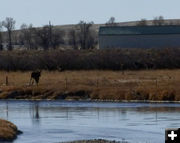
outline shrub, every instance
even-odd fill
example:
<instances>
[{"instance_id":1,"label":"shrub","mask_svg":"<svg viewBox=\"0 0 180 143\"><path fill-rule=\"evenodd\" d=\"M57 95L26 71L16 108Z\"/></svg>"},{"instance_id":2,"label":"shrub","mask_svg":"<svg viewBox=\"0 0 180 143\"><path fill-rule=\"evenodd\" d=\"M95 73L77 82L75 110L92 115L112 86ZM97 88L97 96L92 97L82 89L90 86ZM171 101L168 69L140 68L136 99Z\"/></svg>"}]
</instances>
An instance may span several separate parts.
<instances>
[{"instance_id":1,"label":"shrub","mask_svg":"<svg viewBox=\"0 0 180 143\"><path fill-rule=\"evenodd\" d=\"M176 48L170 48L166 49L122 49L100 50L68 50L64 51L60 50L38 51L33 50L25 51L0 51L0 70L12 71L16 71L18 70L22 71L26 71L38 69L49 70L57 70L60 68L66 70L96 70L94 69L103 70L130 70L153 69L173 69L180 68L180 49Z\"/></svg>"}]
</instances>

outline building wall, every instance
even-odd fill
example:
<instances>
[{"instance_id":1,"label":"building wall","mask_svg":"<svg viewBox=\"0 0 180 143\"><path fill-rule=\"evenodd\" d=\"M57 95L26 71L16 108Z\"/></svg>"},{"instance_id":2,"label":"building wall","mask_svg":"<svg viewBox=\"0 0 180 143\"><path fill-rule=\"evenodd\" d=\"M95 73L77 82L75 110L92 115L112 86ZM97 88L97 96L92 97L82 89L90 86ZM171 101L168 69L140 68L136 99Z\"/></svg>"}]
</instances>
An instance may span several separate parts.
<instances>
[{"instance_id":1,"label":"building wall","mask_svg":"<svg viewBox=\"0 0 180 143\"><path fill-rule=\"evenodd\" d=\"M176 47L180 47L180 34L171 34L169 35L109 35L111 36L104 35L100 35L99 38L99 45L100 49L109 48L161 48Z\"/></svg>"}]
</instances>

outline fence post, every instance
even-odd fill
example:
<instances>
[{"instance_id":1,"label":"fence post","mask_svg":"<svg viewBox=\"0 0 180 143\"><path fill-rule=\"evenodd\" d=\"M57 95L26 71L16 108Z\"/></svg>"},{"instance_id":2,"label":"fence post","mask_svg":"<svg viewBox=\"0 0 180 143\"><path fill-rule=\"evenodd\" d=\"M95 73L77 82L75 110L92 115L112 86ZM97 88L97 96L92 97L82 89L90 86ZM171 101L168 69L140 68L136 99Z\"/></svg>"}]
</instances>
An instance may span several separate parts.
<instances>
[{"instance_id":1,"label":"fence post","mask_svg":"<svg viewBox=\"0 0 180 143\"><path fill-rule=\"evenodd\" d=\"M156 77L156 90L158 87L158 79Z\"/></svg>"},{"instance_id":2,"label":"fence post","mask_svg":"<svg viewBox=\"0 0 180 143\"><path fill-rule=\"evenodd\" d=\"M65 90L67 90L67 76L65 79Z\"/></svg>"},{"instance_id":3,"label":"fence post","mask_svg":"<svg viewBox=\"0 0 180 143\"><path fill-rule=\"evenodd\" d=\"M122 75L124 75L124 64L121 64L121 67Z\"/></svg>"},{"instance_id":4,"label":"fence post","mask_svg":"<svg viewBox=\"0 0 180 143\"><path fill-rule=\"evenodd\" d=\"M156 88L156 97L158 93L158 79L157 76L155 80Z\"/></svg>"},{"instance_id":5,"label":"fence post","mask_svg":"<svg viewBox=\"0 0 180 143\"><path fill-rule=\"evenodd\" d=\"M8 76L6 76L6 85L7 87L9 83L8 80Z\"/></svg>"},{"instance_id":6,"label":"fence post","mask_svg":"<svg viewBox=\"0 0 180 143\"><path fill-rule=\"evenodd\" d=\"M96 83L97 89L99 86L99 82L98 77Z\"/></svg>"}]
</instances>

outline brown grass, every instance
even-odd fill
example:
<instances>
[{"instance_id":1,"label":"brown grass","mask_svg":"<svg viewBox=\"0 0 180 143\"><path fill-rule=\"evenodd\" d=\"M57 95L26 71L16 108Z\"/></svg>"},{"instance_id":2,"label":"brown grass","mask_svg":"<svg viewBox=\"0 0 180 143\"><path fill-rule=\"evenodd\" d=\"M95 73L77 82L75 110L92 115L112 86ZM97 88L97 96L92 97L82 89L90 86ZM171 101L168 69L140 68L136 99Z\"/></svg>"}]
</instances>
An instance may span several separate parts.
<instances>
[{"instance_id":1,"label":"brown grass","mask_svg":"<svg viewBox=\"0 0 180 143\"><path fill-rule=\"evenodd\" d=\"M39 86L29 86L30 72L0 72L0 98L3 99L11 98L20 99L60 99L64 98L69 99L81 99L88 98L100 100L154 100L158 101L160 100L167 101L165 100L174 101L180 101L180 89L179 85L180 81L180 70L145 70L143 71L125 71L125 75L121 72L117 71L67 71L63 72L53 71L54 72L43 71ZM9 82L8 86L5 85L5 77L8 76Z\"/></svg>"},{"instance_id":2,"label":"brown grass","mask_svg":"<svg viewBox=\"0 0 180 143\"><path fill-rule=\"evenodd\" d=\"M0 141L11 141L17 137L18 131L16 126L10 122L5 120L0 119Z\"/></svg>"}]
</instances>

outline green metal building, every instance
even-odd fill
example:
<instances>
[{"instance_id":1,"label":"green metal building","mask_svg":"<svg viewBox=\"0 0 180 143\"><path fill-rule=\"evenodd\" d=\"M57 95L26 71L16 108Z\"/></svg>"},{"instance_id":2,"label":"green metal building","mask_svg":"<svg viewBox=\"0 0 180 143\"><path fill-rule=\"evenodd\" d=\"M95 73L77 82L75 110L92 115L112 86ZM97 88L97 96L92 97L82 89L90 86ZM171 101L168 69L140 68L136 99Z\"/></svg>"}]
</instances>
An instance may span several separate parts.
<instances>
[{"instance_id":1,"label":"green metal building","mask_svg":"<svg viewBox=\"0 0 180 143\"><path fill-rule=\"evenodd\" d=\"M99 32L99 45L100 49L115 48L161 48L176 47L180 47L180 26L111 26L107 26L105 27L100 27Z\"/></svg>"}]
</instances>

